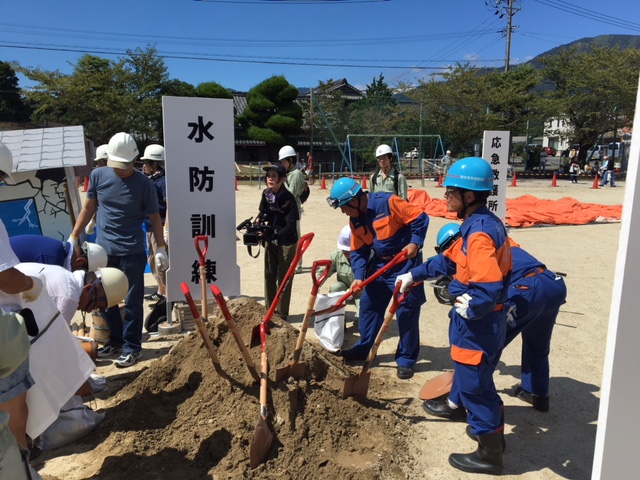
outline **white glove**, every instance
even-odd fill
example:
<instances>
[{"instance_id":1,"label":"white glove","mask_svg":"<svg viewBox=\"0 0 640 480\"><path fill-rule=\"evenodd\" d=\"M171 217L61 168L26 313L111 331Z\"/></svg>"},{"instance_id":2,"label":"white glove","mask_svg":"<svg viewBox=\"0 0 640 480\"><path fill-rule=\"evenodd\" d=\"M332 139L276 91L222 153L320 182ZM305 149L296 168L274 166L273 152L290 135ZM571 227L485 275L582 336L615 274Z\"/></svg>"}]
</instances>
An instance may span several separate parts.
<instances>
[{"instance_id":1,"label":"white glove","mask_svg":"<svg viewBox=\"0 0 640 480\"><path fill-rule=\"evenodd\" d=\"M169 231L168 226L165 225L163 228L163 236L164 240L167 245L169 244Z\"/></svg>"},{"instance_id":2,"label":"white glove","mask_svg":"<svg viewBox=\"0 0 640 480\"><path fill-rule=\"evenodd\" d=\"M87 235L91 235L95 233L95 229L96 223L94 219L92 218L85 228L85 232Z\"/></svg>"},{"instance_id":3,"label":"white glove","mask_svg":"<svg viewBox=\"0 0 640 480\"><path fill-rule=\"evenodd\" d=\"M467 293L457 297L454 306L457 313L464 318L468 320L468 311L470 302L473 298Z\"/></svg>"},{"instance_id":4,"label":"white glove","mask_svg":"<svg viewBox=\"0 0 640 480\"><path fill-rule=\"evenodd\" d=\"M155 257L156 266L158 271L162 272L166 271L169 267L169 262L165 247L158 247L156 252Z\"/></svg>"},{"instance_id":5,"label":"white glove","mask_svg":"<svg viewBox=\"0 0 640 480\"><path fill-rule=\"evenodd\" d=\"M506 319L508 326L512 328L516 326L516 321L517 309L516 305L513 304L508 307L506 315Z\"/></svg>"},{"instance_id":6,"label":"white glove","mask_svg":"<svg viewBox=\"0 0 640 480\"><path fill-rule=\"evenodd\" d=\"M406 292L409 287L414 283L414 280L412 275L411 272L407 272L409 273L402 274L397 276L396 278L395 285L401 284L401 286L399 292L402 293Z\"/></svg>"},{"instance_id":7,"label":"white glove","mask_svg":"<svg viewBox=\"0 0 640 480\"><path fill-rule=\"evenodd\" d=\"M72 235L71 234L67 240L67 244L68 243L72 246L70 247L74 247L78 246L78 238Z\"/></svg>"},{"instance_id":8,"label":"white glove","mask_svg":"<svg viewBox=\"0 0 640 480\"><path fill-rule=\"evenodd\" d=\"M38 298L42 291L44 287L44 283L39 277L31 276L32 284L31 288L27 290L20 293L21 299L26 302L33 302Z\"/></svg>"}]
</instances>

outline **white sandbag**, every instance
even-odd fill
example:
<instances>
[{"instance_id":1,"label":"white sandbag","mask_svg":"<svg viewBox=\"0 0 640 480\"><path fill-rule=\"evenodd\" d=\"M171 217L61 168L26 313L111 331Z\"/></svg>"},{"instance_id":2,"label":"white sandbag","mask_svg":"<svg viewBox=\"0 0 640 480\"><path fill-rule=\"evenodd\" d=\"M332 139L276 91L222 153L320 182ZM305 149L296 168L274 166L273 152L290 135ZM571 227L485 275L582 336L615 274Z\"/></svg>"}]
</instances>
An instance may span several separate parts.
<instances>
[{"instance_id":1,"label":"white sandbag","mask_svg":"<svg viewBox=\"0 0 640 480\"><path fill-rule=\"evenodd\" d=\"M31 339L32 343L29 358L29 369L35 383L27 392L26 399L29 413L27 419L26 433L32 438L37 438L50 425L56 420L61 408L89 378L95 367L93 362L72 333L66 320L60 315L52 299L44 291L35 302L22 303L22 307L31 309L40 330L39 336Z\"/></svg>"},{"instance_id":2,"label":"white sandbag","mask_svg":"<svg viewBox=\"0 0 640 480\"><path fill-rule=\"evenodd\" d=\"M314 332L324 348L331 352L335 352L341 349L344 341L344 326L346 305L341 308L328 314L314 317ZM339 299L347 292L333 292L325 295L323 294L318 294L315 310L318 311L328 308L337 304Z\"/></svg>"},{"instance_id":3,"label":"white sandbag","mask_svg":"<svg viewBox=\"0 0 640 480\"><path fill-rule=\"evenodd\" d=\"M38 446L41 450L51 450L64 446L81 439L90 433L104 420L105 416L103 413L97 413L83 403L82 398L77 395L73 395L63 406L57 419L41 434Z\"/></svg>"}]
</instances>

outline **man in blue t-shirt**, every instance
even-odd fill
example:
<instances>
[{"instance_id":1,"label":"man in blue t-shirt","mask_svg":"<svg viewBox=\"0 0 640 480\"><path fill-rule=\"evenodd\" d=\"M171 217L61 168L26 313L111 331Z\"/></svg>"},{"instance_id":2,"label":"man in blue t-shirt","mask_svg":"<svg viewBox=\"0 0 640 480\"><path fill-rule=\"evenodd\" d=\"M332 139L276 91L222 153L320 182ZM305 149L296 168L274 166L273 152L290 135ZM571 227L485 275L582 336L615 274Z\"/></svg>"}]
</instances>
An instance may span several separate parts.
<instances>
[{"instance_id":1,"label":"man in blue t-shirt","mask_svg":"<svg viewBox=\"0 0 640 480\"><path fill-rule=\"evenodd\" d=\"M125 315L123 320L117 305L106 310L106 317L110 330L110 341L98 351L98 357L105 358L121 353L115 363L117 367L124 368L136 363L141 353L143 315L144 271L147 262L142 224L147 215L157 244L155 260L158 271L166 271L169 267L155 187L145 175L135 170L133 164L139 153L135 140L127 133L119 132L109 140L107 168L99 168L92 171L87 198L69 239L70 243L75 243L97 209L97 222L98 232L97 243L104 247L108 255L108 266L118 268L126 274L130 288L125 300Z\"/></svg>"}]
</instances>

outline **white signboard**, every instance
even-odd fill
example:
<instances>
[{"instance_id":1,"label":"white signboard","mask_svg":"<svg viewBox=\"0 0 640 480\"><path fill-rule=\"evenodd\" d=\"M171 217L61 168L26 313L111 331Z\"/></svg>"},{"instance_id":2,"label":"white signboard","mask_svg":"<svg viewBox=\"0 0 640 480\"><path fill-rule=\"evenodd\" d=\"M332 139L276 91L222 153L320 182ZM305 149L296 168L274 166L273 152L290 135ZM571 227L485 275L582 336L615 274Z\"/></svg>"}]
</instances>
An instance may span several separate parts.
<instances>
[{"instance_id":1,"label":"white signboard","mask_svg":"<svg viewBox=\"0 0 640 480\"><path fill-rule=\"evenodd\" d=\"M637 345L640 334L640 323L637 318L638 306L637 298L640 281L640 260L638 249L640 242L640 207L638 167L640 160L640 142L636 139L632 142L626 177L624 204L613 288L600 404L592 474L592 480L637 478L638 433L640 426L640 417L637 412L640 395L640 376L637 371L640 360L640 350ZM633 133L640 132L640 87L637 95ZM614 238L611 246L616 246Z\"/></svg>"},{"instance_id":2,"label":"white signboard","mask_svg":"<svg viewBox=\"0 0 640 480\"><path fill-rule=\"evenodd\" d=\"M236 234L234 128L233 104L231 99L214 99L171 97L164 96L163 101L163 114L165 149L165 165L167 188L167 213L169 220L169 250L170 268L167 275L167 292L170 301L184 301L184 296L179 284L186 282L189 286L194 299L201 299L201 288L198 252L195 245L196 236L204 236L208 243L206 255L206 273L208 285L215 283L225 296L238 296L240 292L240 274L236 259ZM206 294L212 296L209 287Z\"/></svg>"},{"instance_id":3,"label":"white signboard","mask_svg":"<svg viewBox=\"0 0 640 480\"><path fill-rule=\"evenodd\" d=\"M511 143L510 131L484 131L483 142L483 150L482 157L491 164L494 174L494 189L487 201L487 207L505 223L506 217L506 199L507 177L508 164L510 143Z\"/></svg>"}]
</instances>

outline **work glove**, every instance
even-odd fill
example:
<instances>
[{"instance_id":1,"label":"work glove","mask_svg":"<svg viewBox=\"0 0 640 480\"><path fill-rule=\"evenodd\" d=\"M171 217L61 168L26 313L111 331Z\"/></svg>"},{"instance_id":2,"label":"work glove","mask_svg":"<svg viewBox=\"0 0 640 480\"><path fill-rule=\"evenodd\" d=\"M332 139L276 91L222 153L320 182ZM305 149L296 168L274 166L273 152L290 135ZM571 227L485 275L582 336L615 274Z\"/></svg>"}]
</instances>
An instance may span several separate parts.
<instances>
[{"instance_id":1,"label":"work glove","mask_svg":"<svg viewBox=\"0 0 640 480\"><path fill-rule=\"evenodd\" d=\"M91 235L95 233L95 229L96 223L94 219L92 218L89 222L85 228L85 232L87 235Z\"/></svg>"},{"instance_id":2,"label":"work glove","mask_svg":"<svg viewBox=\"0 0 640 480\"><path fill-rule=\"evenodd\" d=\"M72 246L70 247L74 247L78 246L78 238L71 234L67 240L67 244L68 243Z\"/></svg>"},{"instance_id":3,"label":"work glove","mask_svg":"<svg viewBox=\"0 0 640 480\"><path fill-rule=\"evenodd\" d=\"M506 312L506 319L508 326L512 328L516 326L516 322L517 308L515 304L505 304Z\"/></svg>"},{"instance_id":4,"label":"work glove","mask_svg":"<svg viewBox=\"0 0 640 480\"><path fill-rule=\"evenodd\" d=\"M168 245L169 241L169 231L168 226L164 226L163 229L163 237L166 244Z\"/></svg>"},{"instance_id":5,"label":"work glove","mask_svg":"<svg viewBox=\"0 0 640 480\"><path fill-rule=\"evenodd\" d=\"M407 272L409 273L402 274L397 276L396 278L395 285L401 284L401 286L399 292L402 293L406 292L409 287L414 283L414 280L412 275L411 272Z\"/></svg>"},{"instance_id":6,"label":"work glove","mask_svg":"<svg viewBox=\"0 0 640 480\"><path fill-rule=\"evenodd\" d=\"M472 297L468 294L464 294L457 297L455 302L454 307L457 313L464 318L468 320L468 311Z\"/></svg>"},{"instance_id":7,"label":"work glove","mask_svg":"<svg viewBox=\"0 0 640 480\"><path fill-rule=\"evenodd\" d=\"M44 282L39 278L35 276L28 277L32 280L32 284L31 288L27 290L20 293L21 299L25 302L33 302L38 298L42 291L44 286Z\"/></svg>"},{"instance_id":8,"label":"work glove","mask_svg":"<svg viewBox=\"0 0 640 480\"><path fill-rule=\"evenodd\" d=\"M169 267L169 262L165 247L158 247L155 256L156 267L158 271L162 272L166 271Z\"/></svg>"}]
</instances>

